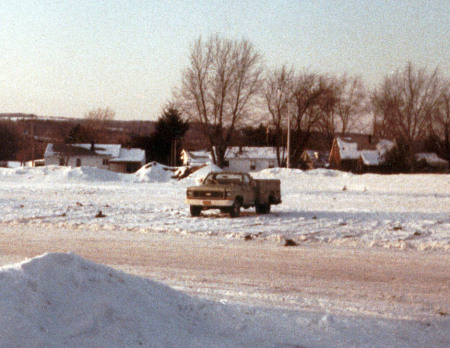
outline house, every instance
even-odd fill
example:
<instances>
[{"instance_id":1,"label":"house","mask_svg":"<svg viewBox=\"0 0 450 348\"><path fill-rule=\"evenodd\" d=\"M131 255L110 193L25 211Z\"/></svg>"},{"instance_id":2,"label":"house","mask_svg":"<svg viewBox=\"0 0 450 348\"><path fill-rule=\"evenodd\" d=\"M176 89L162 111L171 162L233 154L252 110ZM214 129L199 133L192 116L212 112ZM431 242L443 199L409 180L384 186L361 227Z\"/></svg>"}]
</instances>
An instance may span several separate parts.
<instances>
[{"instance_id":1,"label":"house","mask_svg":"<svg viewBox=\"0 0 450 348\"><path fill-rule=\"evenodd\" d=\"M328 161L329 155L329 153L312 150L304 150L300 158L301 167L302 169L306 169L327 168L329 165Z\"/></svg>"},{"instance_id":2,"label":"house","mask_svg":"<svg viewBox=\"0 0 450 348\"><path fill-rule=\"evenodd\" d=\"M434 172L444 172L448 171L449 167L449 161L439 158L436 153L416 153L415 158L419 168L418 169L419 171Z\"/></svg>"},{"instance_id":3,"label":"house","mask_svg":"<svg viewBox=\"0 0 450 348\"><path fill-rule=\"evenodd\" d=\"M231 171L238 171L242 172L255 171L259 171L264 169L278 167L277 162L276 149L273 147L244 147L231 147L227 149L223 164L223 169ZM212 161L211 154L207 151L189 151L183 150L181 157L183 165L200 165Z\"/></svg>"},{"instance_id":4,"label":"house","mask_svg":"<svg viewBox=\"0 0 450 348\"><path fill-rule=\"evenodd\" d=\"M181 160L183 165L186 166L191 166L202 165L212 161L211 156L209 152L205 150L197 151L188 151L184 149L181 152Z\"/></svg>"},{"instance_id":5,"label":"house","mask_svg":"<svg viewBox=\"0 0 450 348\"><path fill-rule=\"evenodd\" d=\"M21 162L17 161L0 161L0 167L11 168L17 168L21 166Z\"/></svg>"},{"instance_id":6,"label":"house","mask_svg":"<svg viewBox=\"0 0 450 348\"><path fill-rule=\"evenodd\" d=\"M136 171L145 164L145 151L137 148L125 148L118 144L51 144L50 142L47 146L44 156L45 165L65 165L73 167L87 166L124 173L131 173Z\"/></svg>"},{"instance_id":7,"label":"house","mask_svg":"<svg viewBox=\"0 0 450 348\"><path fill-rule=\"evenodd\" d=\"M385 154L394 147L395 143L389 140L375 138L370 135L356 134L339 137L334 138L329 158L330 168L339 170L355 172L381 171L381 167L385 160Z\"/></svg>"},{"instance_id":8,"label":"house","mask_svg":"<svg viewBox=\"0 0 450 348\"><path fill-rule=\"evenodd\" d=\"M277 161L276 148L272 147L232 147L227 149L224 160L223 167L225 170L245 172L258 171L265 169L277 167Z\"/></svg>"},{"instance_id":9,"label":"house","mask_svg":"<svg viewBox=\"0 0 450 348\"><path fill-rule=\"evenodd\" d=\"M34 160L25 162L25 166L28 167L38 167L45 166L45 160L43 159L38 159Z\"/></svg>"}]
</instances>

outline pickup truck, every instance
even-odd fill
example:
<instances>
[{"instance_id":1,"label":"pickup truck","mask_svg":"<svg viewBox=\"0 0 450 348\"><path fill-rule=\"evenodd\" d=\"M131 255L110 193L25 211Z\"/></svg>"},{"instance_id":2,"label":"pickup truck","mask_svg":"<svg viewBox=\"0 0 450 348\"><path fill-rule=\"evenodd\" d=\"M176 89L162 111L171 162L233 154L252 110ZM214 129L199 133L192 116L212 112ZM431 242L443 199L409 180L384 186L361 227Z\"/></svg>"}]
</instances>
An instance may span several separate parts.
<instances>
[{"instance_id":1,"label":"pickup truck","mask_svg":"<svg viewBox=\"0 0 450 348\"><path fill-rule=\"evenodd\" d=\"M265 180L254 179L248 173L230 172L213 172L208 174L199 186L188 187L186 193L186 202L190 207L190 214L193 216L199 216L202 210L217 209L224 213L229 213L231 217L239 217L241 207L246 209L251 207L255 207L257 213L262 214L269 213L272 205L281 203L280 180L275 179Z\"/></svg>"}]
</instances>

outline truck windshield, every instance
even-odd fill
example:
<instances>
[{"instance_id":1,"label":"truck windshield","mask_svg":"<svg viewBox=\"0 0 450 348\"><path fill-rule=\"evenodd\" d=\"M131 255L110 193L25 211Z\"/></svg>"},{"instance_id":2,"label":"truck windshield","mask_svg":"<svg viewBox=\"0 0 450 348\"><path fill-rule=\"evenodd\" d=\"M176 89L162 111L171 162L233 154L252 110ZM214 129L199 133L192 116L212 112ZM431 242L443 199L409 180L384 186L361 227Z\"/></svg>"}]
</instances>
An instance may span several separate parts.
<instances>
[{"instance_id":1,"label":"truck windshield","mask_svg":"<svg viewBox=\"0 0 450 348\"><path fill-rule=\"evenodd\" d=\"M211 174L206 178L205 183L208 184L241 184L242 182L242 176L238 174L230 174L214 173L216 174Z\"/></svg>"}]
</instances>

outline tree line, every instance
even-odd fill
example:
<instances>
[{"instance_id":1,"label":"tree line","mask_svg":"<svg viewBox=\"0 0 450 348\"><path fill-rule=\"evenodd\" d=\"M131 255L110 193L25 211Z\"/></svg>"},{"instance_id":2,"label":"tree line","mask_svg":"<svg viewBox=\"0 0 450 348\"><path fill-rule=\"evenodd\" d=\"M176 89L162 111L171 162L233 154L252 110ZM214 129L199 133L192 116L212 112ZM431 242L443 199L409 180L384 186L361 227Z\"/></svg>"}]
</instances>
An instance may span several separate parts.
<instances>
[{"instance_id":1,"label":"tree line","mask_svg":"<svg viewBox=\"0 0 450 348\"><path fill-rule=\"evenodd\" d=\"M233 144L233 135L239 129L251 125L263 124L270 130L278 149L278 164L283 166L286 155L287 129L290 125L291 146L290 159L295 161L306 147L314 131L324 134L330 145L336 133L360 132L369 128L372 135L396 140L402 151L406 165L411 165L415 153L427 141L442 156L448 159L450 155L449 133L450 129L449 98L450 80L436 69L431 72L408 63L404 67L385 77L381 85L373 90L367 90L361 78L348 75L337 76L306 70L298 70L286 65L273 69L264 66L263 58L249 40L230 40L216 35L204 40L200 37L190 48L190 63L182 73L182 81L174 94L177 107L189 120L200 123L214 162L220 166L224 160L226 149Z\"/></svg>"},{"instance_id":2,"label":"tree line","mask_svg":"<svg viewBox=\"0 0 450 348\"><path fill-rule=\"evenodd\" d=\"M369 132L374 136L396 140L397 146L391 157L406 169L412 167L415 153L425 148L450 160L450 80L437 69L430 71L415 66L410 62L384 78L381 84L372 90L367 89L361 77L344 74L340 76L303 69L297 69L286 64L276 68L269 68L264 65L263 57L248 40L230 40L216 35L205 39L199 38L190 47L190 63L183 71L180 85L175 87L171 102L164 107L153 128L137 131L113 130L114 111L108 108L93 109L85 114L83 120L75 124L68 131L61 131L51 136L65 143L114 142L145 149L147 154L147 161L153 160L169 164L177 164L183 139L191 124L199 127L215 164L222 166L227 149L231 146L250 144L276 146L278 165L283 166L287 158L286 147L289 129L291 163L295 163L305 148L316 142L318 133L325 148L329 148L336 134L344 135L349 132ZM32 134L27 125L18 127L6 122L0 122L0 159L11 158L14 152L21 158L30 158L33 147L29 145Z\"/></svg>"}]
</instances>

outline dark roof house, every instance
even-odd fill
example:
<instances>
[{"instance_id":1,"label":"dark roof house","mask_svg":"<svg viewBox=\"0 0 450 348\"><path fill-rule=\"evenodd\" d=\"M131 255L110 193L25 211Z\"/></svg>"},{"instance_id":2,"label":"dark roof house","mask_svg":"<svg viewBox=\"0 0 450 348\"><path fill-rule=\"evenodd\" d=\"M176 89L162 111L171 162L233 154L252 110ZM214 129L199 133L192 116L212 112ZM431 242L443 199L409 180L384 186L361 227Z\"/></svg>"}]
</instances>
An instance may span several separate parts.
<instances>
[{"instance_id":1,"label":"dark roof house","mask_svg":"<svg viewBox=\"0 0 450 348\"><path fill-rule=\"evenodd\" d=\"M340 170L354 172L378 171L378 167L384 163L386 153L394 147L395 143L392 141L385 139L376 138L369 135L356 134L339 137L336 137L333 141L329 159L330 164L330 168Z\"/></svg>"}]
</instances>

